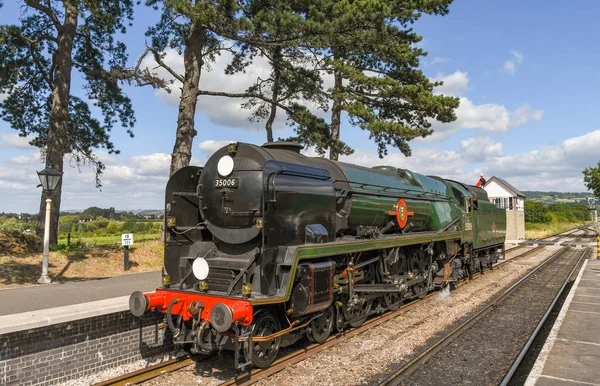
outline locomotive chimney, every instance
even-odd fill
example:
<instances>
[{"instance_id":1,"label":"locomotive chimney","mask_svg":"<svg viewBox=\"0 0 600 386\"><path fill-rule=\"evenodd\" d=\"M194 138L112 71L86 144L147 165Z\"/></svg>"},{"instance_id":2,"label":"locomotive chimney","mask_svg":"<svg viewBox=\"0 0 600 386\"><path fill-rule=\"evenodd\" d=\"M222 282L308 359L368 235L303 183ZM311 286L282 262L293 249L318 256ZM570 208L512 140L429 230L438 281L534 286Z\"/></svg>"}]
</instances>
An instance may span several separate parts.
<instances>
[{"instance_id":1,"label":"locomotive chimney","mask_svg":"<svg viewBox=\"0 0 600 386\"><path fill-rule=\"evenodd\" d=\"M300 144L296 142L281 141L278 141L274 142L268 142L262 145L262 147L269 149L285 150L288 151L294 152L300 154L300 152L304 147Z\"/></svg>"}]
</instances>

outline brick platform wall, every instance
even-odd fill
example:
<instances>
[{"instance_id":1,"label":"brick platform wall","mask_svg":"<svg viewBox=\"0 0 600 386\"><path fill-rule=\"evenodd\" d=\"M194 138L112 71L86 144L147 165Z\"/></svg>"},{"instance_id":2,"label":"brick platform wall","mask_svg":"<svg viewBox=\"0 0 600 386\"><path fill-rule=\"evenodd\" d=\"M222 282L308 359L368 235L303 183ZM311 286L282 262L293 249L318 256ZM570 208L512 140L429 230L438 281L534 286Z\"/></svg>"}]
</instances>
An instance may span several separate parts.
<instances>
[{"instance_id":1,"label":"brick platform wall","mask_svg":"<svg viewBox=\"0 0 600 386\"><path fill-rule=\"evenodd\" d=\"M94 374L101 371L166 353L172 351L172 347L163 340L166 329L159 329L157 325L163 321L163 315L159 313L150 313L142 318L134 317L128 310L54 325L4 334L0 335L0 385L46 385L55 384Z\"/></svg>"}]
</instances>

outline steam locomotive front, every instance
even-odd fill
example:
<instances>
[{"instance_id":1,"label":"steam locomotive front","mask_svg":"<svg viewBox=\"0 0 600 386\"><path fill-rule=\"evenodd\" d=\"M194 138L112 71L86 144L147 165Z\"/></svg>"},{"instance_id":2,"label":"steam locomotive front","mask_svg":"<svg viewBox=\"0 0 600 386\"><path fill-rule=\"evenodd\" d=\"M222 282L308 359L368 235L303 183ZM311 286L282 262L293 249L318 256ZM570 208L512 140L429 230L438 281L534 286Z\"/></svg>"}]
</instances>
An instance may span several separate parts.
<instances>
[{"instance_id":1,"label":"steam locomotive front","mask_svg":"<svg viewBox=\"0 0 600 386\"><path fill-rule=\"evenodd\" d=\"M260 221L262 213L262 190L263 178L262 173L267 154L259 147L233 143L217 151L207 162L200 178L198 193L208 230L219 241L218 246L223 248L225 253L231 253L244 250L256 246L259 241L260 227Z\"/></svg>"}]
</instances>

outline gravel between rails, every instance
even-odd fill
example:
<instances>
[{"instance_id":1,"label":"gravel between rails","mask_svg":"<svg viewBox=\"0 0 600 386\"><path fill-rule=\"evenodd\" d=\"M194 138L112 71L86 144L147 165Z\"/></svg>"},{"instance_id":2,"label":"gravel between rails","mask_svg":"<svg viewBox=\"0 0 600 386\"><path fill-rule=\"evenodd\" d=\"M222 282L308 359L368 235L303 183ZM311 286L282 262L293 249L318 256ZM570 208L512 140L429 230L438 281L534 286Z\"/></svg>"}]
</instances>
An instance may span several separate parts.
<instances>
[{"instance_id":1,"label":"gravel between rails","mask_svg":"<svg viewBox=\"0 0 600 386\"><path fill-rule=\"evenodd\" d=\"M465 316L474 311L494 296L560 248L548 247L538 253L518 260L491 271L450 293L444 292L426 300L407 312L360 335L344 341L259 383L263 385L347 385L375 383L379 375L398 369L390 363L402 363L414 355L415 350ZM192 365L174 373L166 374L145 383L147 385L216 385L234 376L233 357L230 353L223 353L200 363Z\"/></svg>"},{"instance_id":2,"label":"gravel between rails","mask_svg":"<svg viewBox=\"0 0 600 386\"><path fill-rule=\"evenodd\" d=\"M479 319L470 327L401 383L405 385L471 384L476 385L496 385L501 381L532 332L565 281L584 250L570 248L529 277L526 281Z\"/></svg>"}]
</instances>

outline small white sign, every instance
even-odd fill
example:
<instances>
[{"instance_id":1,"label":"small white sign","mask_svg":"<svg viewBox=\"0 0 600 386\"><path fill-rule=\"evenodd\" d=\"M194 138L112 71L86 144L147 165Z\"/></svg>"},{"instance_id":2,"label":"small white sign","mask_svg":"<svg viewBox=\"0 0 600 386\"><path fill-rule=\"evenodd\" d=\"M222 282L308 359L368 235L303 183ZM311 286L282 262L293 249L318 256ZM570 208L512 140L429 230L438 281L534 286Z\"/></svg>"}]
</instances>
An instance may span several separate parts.
<instances>
[{"instance_id":1,"label":"small white sign","mask_svg":"<svg viewBox=\"0 0 600 386\"><path fill-rule=\"evenodd\" d=\"M122 245L125 246L133 245L133 234L122 234Z\"/></svg>"}]
</instances>

